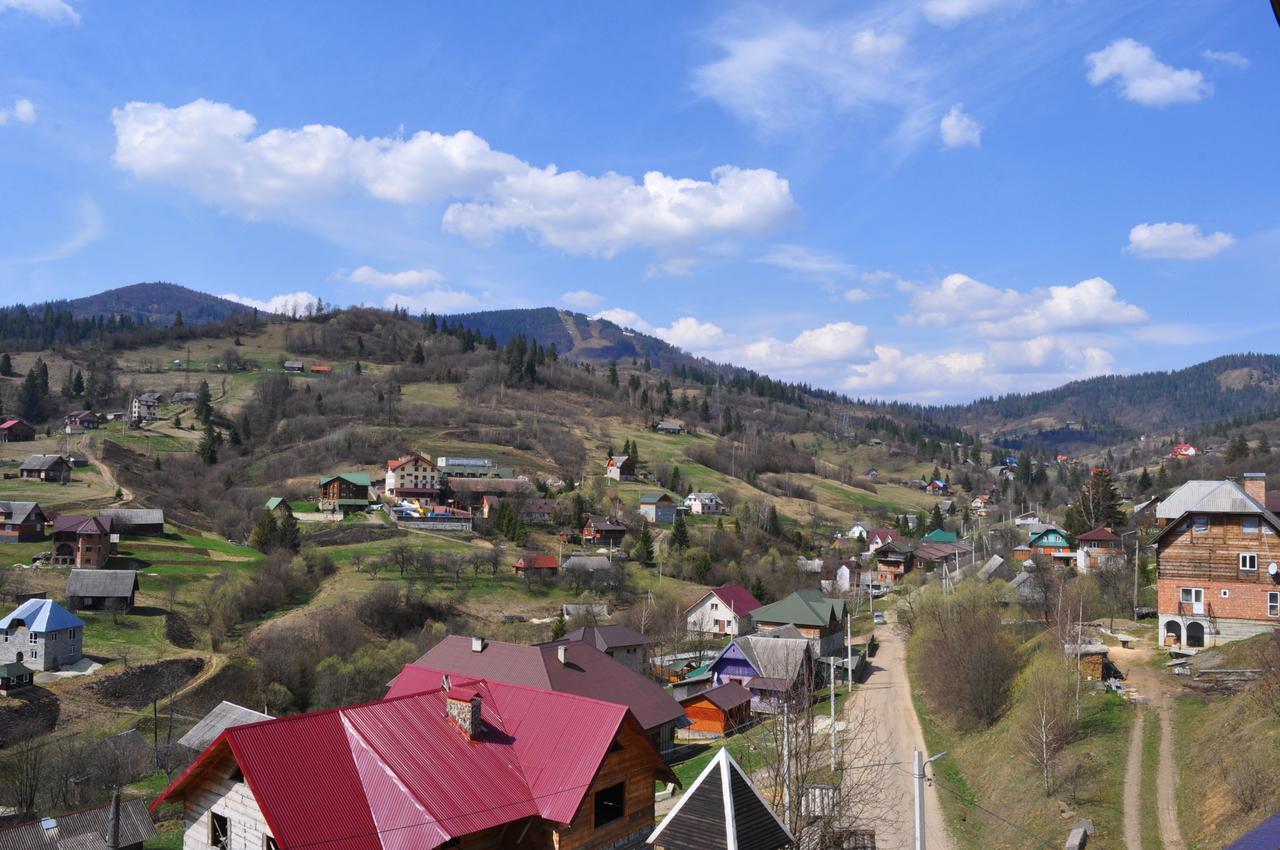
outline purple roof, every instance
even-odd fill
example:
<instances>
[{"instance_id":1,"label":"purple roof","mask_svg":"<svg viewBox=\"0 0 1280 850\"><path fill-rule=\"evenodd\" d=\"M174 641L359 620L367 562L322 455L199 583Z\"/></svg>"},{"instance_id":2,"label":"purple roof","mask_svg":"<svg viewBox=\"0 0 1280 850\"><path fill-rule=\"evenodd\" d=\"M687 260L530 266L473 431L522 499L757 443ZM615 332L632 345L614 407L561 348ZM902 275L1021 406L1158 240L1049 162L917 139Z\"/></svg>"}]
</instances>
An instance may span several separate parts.
<instances>
[{"instance_id":1,"label":"purple roof","mask_svg":"<svg viewBox=\"0 0 1280 850\"><path fill-rule=\"evenodd\" d=\"M1275 814L1256 828L1240 838L1230 845L1226 850L1277 850L1280 846L1280 814Z\"/></svg>"},{"instance_id":2,"label":"purple roof","mask_svg":"<svg viewBox=\"0 0 1280 850\"><path fill-rule=\"evenodd\" d=\"M83 515L62 515L54 518L53 533L100 534L111 533L112 523L111 517L91 517Z\"/></svg>"}]
</instances>

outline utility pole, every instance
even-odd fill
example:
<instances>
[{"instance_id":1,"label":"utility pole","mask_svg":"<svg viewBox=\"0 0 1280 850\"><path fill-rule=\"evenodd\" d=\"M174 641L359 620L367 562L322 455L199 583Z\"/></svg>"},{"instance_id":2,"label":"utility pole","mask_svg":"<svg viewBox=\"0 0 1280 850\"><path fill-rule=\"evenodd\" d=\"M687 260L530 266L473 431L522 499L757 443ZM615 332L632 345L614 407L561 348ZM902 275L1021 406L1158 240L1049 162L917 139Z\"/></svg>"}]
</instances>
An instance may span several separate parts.
<instances>
[{"instance_id":1,"label":"utility pole","mask_svg":"<svg viewBox=\"0 0 1280 850\"><path fill-rule=\"evenodd\" d=\"M914 759L915 796L914 801L915 829L915 850L926 850L924 798L925 778L925 767L929 764L946 755L945 751L926 760L922 751L914 750Z\"/></svg>"},{"instance_id":2,"label":"utility pole","mask_svg":"<svg viewBox=\"0 0 1280 850\"><path fill-rule=\"evenodd\" d=\"M838 680L835 671L835 659L833 655L830 659L830 685L829 689L831 726L830 734L831 754L831 769L834 774L836 767L836 692Z\"/></svg>"},{"instance_id":3,"label":"utility pole","mask_svg":"<svg viewBox=\"0 0 1280 850\"><path fill-rule=\"evenodd\" d=\"M853 671L852 656L851 633L851 619L846 613L846 645L847 667L847 674L848 688L851 694L853 683ZM868 592L870 595L870 588Z\"/></svg>"},{"instance_id":4,"label":"utility pole","mask_svg":"<svg viewBox=\"0 0 1280 850\"><path fill-rule=\"evenodd\" d=\"M792 827L791 808L790 748L789 735L789 707L784 697L782 712L782 762L784 793L783 822L788 829Z\"/></svg>"}]
</instances>

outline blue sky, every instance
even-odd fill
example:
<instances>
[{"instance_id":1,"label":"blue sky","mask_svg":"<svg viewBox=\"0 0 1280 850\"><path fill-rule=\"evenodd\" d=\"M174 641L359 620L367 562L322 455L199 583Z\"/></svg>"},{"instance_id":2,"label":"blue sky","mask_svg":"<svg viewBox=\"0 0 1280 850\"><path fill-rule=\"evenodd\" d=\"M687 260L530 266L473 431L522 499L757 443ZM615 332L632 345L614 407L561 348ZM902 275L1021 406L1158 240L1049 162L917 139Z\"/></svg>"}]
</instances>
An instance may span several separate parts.
<instances>
[{"instance_id":1,"label":"blue sky","mask_svg":"<svg viewBox=\"0 0 1280 850\"><path fill-rule=\"evenodd\" d=\"M1280 173L1273 154L1280 129L1280 32L1266 4L1208 0L943 0L810 4L785 11L767 4L421 4L227 3L0 0L0 303L73 297L133 282L162 279L268 306L323 300L452 311L548 304L606 316L701 354L858 395L938 401L1041 388L1086 375L1183 366L1224 352L1275 349L1271 299L1280 269Z\"/></svg>"}]
</instances>

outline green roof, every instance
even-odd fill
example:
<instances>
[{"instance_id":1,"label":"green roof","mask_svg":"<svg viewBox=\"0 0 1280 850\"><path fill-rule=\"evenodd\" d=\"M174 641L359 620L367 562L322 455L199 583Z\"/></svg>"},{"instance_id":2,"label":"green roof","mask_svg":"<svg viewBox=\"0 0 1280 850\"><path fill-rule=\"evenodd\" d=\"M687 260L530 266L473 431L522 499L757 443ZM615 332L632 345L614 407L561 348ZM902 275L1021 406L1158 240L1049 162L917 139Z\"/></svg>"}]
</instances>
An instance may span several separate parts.
<instances>
[{"instance_id":1,"label":"green roof","mask_svg":"<svg viewBox=\"0 0 1280 850\"><path fill-rule=\"evenodd\" d=\"M20 676L32 674L32 671L20 662L14 662L0 665L0 678L16 678Z\"/></svg>"},{"instance_id":2,"label":"green roof","mask_svg":"<svg viewBox=\"0 0 1280 850\"><path fill-rule=\"evenodd\" d=\"M814 589L805 589L796 592L774 603L760 607L751 613L751 619L757 623L785 623L815 627L827 627L833 617L838 621L843 619L845 614L845 603L843 599L829 599L822 596L821 591Z\"/></svg>"},{"instance_id":3,"label":"green roof","mask_svg":"<svg viewBox=\"0 0 1280 850\"><path fill-rule=\"evenodd\" d=\"M267 500L265 507L266 511L272 511L279 507L285 501L280 497L273 497Z\"/></svg>"},{"instance_id":4,"label":"green roof","mask_svg":"<svg viewBox=\"0 0 1280 850\"><path fill-rule=\"evenodd\" d=\"M640 500L640 504L655 504L664 498L671 501L671 497L668 494L659 492L647 492L641 495Z\"/></svg>"},{"instance_id":5,"label":"green roof","mask_svg":"<svg viewBox=\"0 0 1280 850\"><path fill-rule=\"evenodd\" d=\"M958 536L955 532L947 531L940 529L936 529L929 532L923 536L922 542L933 543L954 543L958 542Z\"/></svg>"},{"instance_id":6,"label":"green roof","mask_svg":"<svg viewBox=\"0 0 1280 850\"><path fill-rule=\"evenodd\" d=\"M323 486L334 480L342 479L355 486L361 486L368 487L371 483L369 474L364 472L342 472L323 478L320 483Z\"/></svg>"}]
</instances>

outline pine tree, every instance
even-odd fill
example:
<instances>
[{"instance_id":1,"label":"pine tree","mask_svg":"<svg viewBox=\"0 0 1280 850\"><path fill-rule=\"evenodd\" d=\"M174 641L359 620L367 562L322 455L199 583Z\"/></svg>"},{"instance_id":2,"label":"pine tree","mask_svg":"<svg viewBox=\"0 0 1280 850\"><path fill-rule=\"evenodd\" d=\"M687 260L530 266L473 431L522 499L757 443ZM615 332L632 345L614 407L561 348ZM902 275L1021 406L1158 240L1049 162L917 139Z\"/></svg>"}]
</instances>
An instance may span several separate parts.
<instances>
[{"instance_id":1,"label":"pine tree","mask_svg":"<svg viewBox=\"0 0 1280 850\"><path fill-rule=\"evenodd\" d=\"M250 538L250 545L259 551L266 553L272 549L278 537L278 523L274 512L265 510L260 515L256 523Z\"/></svg>"},{"instance_id":2,"label":"pine tree","mask_svg":"<svg viewBox=\"0 0 1280 850\"><path fill-rule=\"evenodd\" d=\"M928 526L928 530L945 530L945 522L939 504L935 503L931 513Z\"/></svg>"},{"instance_id":3,"label":"pine tree","mask_svg":"<svg viewBox=\"0 0 1280 850\"><path fill-rule=\"evenodd\" d=\"M1266 431L1260 433L1257 443L1254 449L1254 453L1259 456L1265 456L1271 454L1271 448Z\"/></svg>"},{"instance_id":4,"label":"pine tree","mask_svg":"<svg viewBox=\"0 0 1280 850\"><path fill-rule=\"evenodd\" d=\"M60 395L64 398L73 398L73 393L72 385L73 381L73 367L68 365L66 375L60 388Z\"/></svg>"},{"instance_id":5,"label":"pine tree","mask_svg":"<svg viewBox=\"0 0 1280 850\"><path fill-rule=\"evenodd\" d=\"M709 422L711 418L710 408L707 400L704 396L699 407L699 419L704 422Z\"/></svg>"},{"instance_id":6,"label":"pine tree","mask_svg":"<svg viewBox=\"0 0 1280 850\"><path fill-rule=\"evenodd\" d=\"M13 377L14 375L11 358L7 352L5 353L0 353L0 376L7 377Z\"/></svg>"},{"instance_id":7,"label":"pine tree","mask_svg":"<svg viewBox=\"0 0 1280 850\"><path fill-rule=\"evenodd\" d=\"M83 396L85 392L85 382L81 372L78 368L74 375L72 386L72 392L74 397L78 398Z\"/></svg>"},{"instance_id":8,"label":"pine tree","mask_svg":"<svg viewBox=\"0 0 1280 850\"><path fill-rule=\"evenodd\" d=\"M653 555L653 540L647 524L642 524L639 531L636 542L632 549L632 558L638 562L643 566L647 566L652 563Z\"/></svg>"},{"instance_id":9,"label":"pine tree","mask_svg":"<svg viewBox=\"0 0 1280 850\"><path fill-rule=\"evenodd\" d=\"M195 405L194 410L196 417L201 423L208 424L212 415L211 396L211 392L207 381L202 380L197 389Z\"/></svg>"},{"instance_id":10,"label":"pine tree","mask_svg":"<svg viewBox=\"0 0 1280 850\"><path fill-rule=\"evenodd\" d=\"M40 386L39 377L34 367L27 372L19 391L18 402L19 416L31 422L43 420L43 396Z\"/></svg>"},{"instance_id":11,"label":"pine tree","mask_svg":"<svg viewBox=\"0 0 1280 850\"><path fill-rule=\"evenodd\" d=\"M182 314L180 310L175 311L175 315L173 323L173 327L177 328L183 326L184 322Z\"/></svg>"},{"instance_id":12,"label":"pine tree","mask_svg":"<svg viewBox=\"0 0 1280 850\"><path fill-rule=\"evenodd\" d=\"M421 342L415 343L415 346L411 358L411 362L418 365L421 365L425 363L425 352Z\"/></svg>"},{"instance_id":13,"label":"pine tree","mask_svg":"<svg viewBox=\"0 0 1280 850\"><path fill-rule=\"evenodd\" d=\"M672 545L679 549L684 549L688 547L690 543L688 528L683 515L677 515L672 530Z\"/></svg>"},{"instance_id":14,"label":"pine tree","mask_svg":"<svg viewBox=\"0 0 1280 850\"><path fill-rule=\"evenodd\" d=\"M562 608L557 618L553 624L551 636L553 641L562 639L567 632L567 623Z\"/></svg>"},{"instance_id":15,"label":"pine tree","mask_svg":"<svg viewBox=\"0 0 1280 850\"><path fill-rule=\"evenodd\" d=\"M220 442L220 437L211 424L206 424L197 452L202 461L207 465L215 465L218 461L218 449Z\"/></svg>"},{"instance_id":16,"label":"pine tree","mask_svg":"<svg viewBox=\"0 0 1280 850\"><path fill-rule=\"evenodd\" d=\"M300 547L300 531L298 521L291 511L285 511L279 520L276 538L276 546L296 552Z\"/></svg>"},{"instance_id":17,"label":"pine tree","mask_svg":"<svg viewBox=\"0 0 1280 850\"><path fill-rule=\"evenodd\" d=\"M49 382L49 374L47 365L42 358L37 358L36 363L36 368L40 386L40 392L43 397L48 397L50 385Z\"/></svg>"},{"instance_id":18,"label":"pine tree","mask_svg":"<svg viewBox=\"0 0 1280 850\"><path fill-rule=\"evenodd\" d=\"M1249 453L1249 448L1246 440L1243 434L1237 434L1229 443L1226 455L1227 462L1233 462L1241 460L1247 457Z\"/></svg>"},{"instance_id":19,"label":"pine tree","mask_svg":"<svg viewBox=\"0 0 1280 850\"><path fill-rule=\"evenodd\" d=\"M781 535L782 531L779 516L774 505L770 503L766 511L764 526L765 532L771 536L777 537Z\"/></svg>"},{"instance_id":20,"label":"pine tree","mask_svg":"<svg viewBox=\"0 0 1280 850\"><path fill-rule=\"evenodd\" d=\"M616 363L610 363L608 371L608 381L609 385L615 388L619 386L619 378Z\"/></svg>"}]
</instances>

